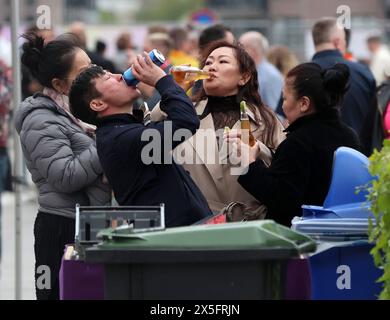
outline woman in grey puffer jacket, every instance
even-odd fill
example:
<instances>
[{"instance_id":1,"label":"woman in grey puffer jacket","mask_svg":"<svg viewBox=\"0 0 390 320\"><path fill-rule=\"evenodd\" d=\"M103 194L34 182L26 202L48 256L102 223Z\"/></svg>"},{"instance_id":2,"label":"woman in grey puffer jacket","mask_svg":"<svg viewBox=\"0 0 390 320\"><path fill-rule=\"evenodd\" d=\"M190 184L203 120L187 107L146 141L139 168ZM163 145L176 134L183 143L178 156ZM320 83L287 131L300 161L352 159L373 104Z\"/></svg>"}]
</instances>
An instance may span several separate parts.
<instances>
[{"instance_id":1,"label":"woman in grey puffer jacket","mask_svg":"<svg viewBox=\"0 0 390 320\"><path fill-rule=\"evenodd\" d=\"M96 149L95 144L93 127L77 119L70 113L67 96L71 83L80 71L89 66L91 62L86 53L78 47L77 42L69 36L64 36L46 44L43 39L35 34L23 35L27 40L23 46L22 62L45 88L42 92L28 98L21 104L15 115L15 125L20 137L23 152L27 166L39 191L38 201L39 205L38 213L34 227L34 233L35 241L34 245L36 262L34 276L38 279L37 268L43 265L49 266L51 274L51 282L50 289L36 287L37 299L59 299L59 291L58 275L65 244L74 242L75 222L75 206L78 202L81 206L98 205L110 205L110 188L103 180L103 176Z\"/></svg>"}]
</instances>

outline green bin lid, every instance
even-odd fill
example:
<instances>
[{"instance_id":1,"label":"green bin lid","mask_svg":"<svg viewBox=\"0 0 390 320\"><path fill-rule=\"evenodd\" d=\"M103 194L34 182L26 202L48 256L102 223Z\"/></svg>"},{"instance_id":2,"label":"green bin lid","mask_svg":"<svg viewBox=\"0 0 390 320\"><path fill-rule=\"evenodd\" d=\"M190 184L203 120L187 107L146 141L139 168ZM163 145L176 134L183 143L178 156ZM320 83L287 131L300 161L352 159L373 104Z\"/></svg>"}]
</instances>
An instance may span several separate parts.
<instances>
[{"instance_id":1,"label":"green bin lid","mask_svg":"<svg viewBox=\"0 0 390 320\"><path fill-rule=\"evenodd\" d=\"M211 225L195 225L183 227L171 228L161 231L138 233L132 233L127 230L106 229L101 231L98 236L104 240L98 247L104 249L169 249L173 250L178 249L184 249L211 250L216 249L220 250L255 249L261 248L276 249L295 249L300 253L311 252L315 250L316 246L315 241L306 235L296 232L271 220L256 220L258 221L230 223Z\"/></svg>"}]
</instances>

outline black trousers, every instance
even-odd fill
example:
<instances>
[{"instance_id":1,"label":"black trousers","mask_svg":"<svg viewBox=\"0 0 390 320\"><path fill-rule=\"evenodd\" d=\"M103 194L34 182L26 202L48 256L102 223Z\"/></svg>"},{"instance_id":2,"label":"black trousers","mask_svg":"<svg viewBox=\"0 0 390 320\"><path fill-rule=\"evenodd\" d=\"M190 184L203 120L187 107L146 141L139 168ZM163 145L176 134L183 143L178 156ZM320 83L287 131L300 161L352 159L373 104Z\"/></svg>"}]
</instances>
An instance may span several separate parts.
<instances>
[{"instance_id":1,"label":"black trousers","mask_svg":"<svg viewBox=\"0 0 390 320\"><path fill-rule=\"evenodd\" d=\"M34 234L35 240L34 247L36 263L35 264L35 284L37 300L59 300L59 272L61 263L61 259L64 253L65 245L74 243L75 227L75 220L70 218L63 217L48 213L38 212L34 226Z\"/></svg>"}]
</instances>

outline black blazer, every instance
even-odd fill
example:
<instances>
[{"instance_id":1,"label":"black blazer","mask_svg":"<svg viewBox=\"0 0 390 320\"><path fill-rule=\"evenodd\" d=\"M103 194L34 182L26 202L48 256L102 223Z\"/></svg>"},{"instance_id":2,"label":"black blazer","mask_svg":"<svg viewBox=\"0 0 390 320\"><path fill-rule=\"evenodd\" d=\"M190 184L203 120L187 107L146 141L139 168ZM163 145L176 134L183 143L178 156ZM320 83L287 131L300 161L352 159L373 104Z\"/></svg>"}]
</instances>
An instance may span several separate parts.
<instances>
[{"instance_id":1,"label":"black blazer","mask_svg":"<svg viewBox=\"0 0 390 320\"><path fill-rule=\"evenodd\" d=\"M182 141L172 141L170 136L164 137L164 123L170 123L173 135L179 128L189 129L193 135L200 124L192 103L185 93L173 80L171 76L165 76L156 83L156 88L162 96L161 105L162 110L168 114L168 121L152 123L147 126L137 120L132 114L118 114L105 117L98 120L97 139L97 150L104 172L113 188L116 199L120 205L154 205L165 204L166 226L171 227L191 224L212 214L204 197L189 175L182 167L174 162L170 152ZM165 159L171 162L167 164L145 164L140 155L147 150L150 140L141 137L147 129L154 129L155 139L161 161L164 161L164 149L165 151Z\"/></svg>"},{"instance_id":2,"label":"black blazer","mask_svg":"<svg viewBox=\"0 0 390 320\"><path fill-rule=\"evenodd\" d=\"M251 194L266 205L268 209L267 218L272 219L279 223L290 226L293 216L301 216L303 204L312 205L322 205L329 189L331 177L334 152L339 146L347 146L361 151L359 140L354 130L342 123L339 117L339 112L335 109L325 112L317 113L299 118L286 129L287 137L278 147L268 169L260 159L250 164L249 171L238 179L239 183Z\"/></svg>"}]
</instances>

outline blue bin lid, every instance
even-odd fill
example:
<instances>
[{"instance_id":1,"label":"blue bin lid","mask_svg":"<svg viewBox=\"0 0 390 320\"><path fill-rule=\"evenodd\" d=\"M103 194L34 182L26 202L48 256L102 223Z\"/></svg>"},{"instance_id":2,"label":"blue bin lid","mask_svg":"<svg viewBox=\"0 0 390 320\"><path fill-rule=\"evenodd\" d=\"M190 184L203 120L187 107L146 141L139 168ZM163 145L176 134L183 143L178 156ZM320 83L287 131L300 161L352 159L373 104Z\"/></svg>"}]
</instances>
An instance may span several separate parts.
<instances>
[{"instance_id":1,"label":"blue bin lid","mask_svg":"<svg viewBox=\"0 0 390 320\"><path fill-rule=\"evenodd\" d=\"M315 219L317 218L308 219L296 217L292 222L292 229L299 232L309 235L312 237L323 240L348 241L346 240L364 239L368 239L368 219L364 218L348 218L326 219Z\"/></svg>"},{"instance_id":2,"label":"blue bin lid","mask_svg":"<svg viewBox=\"0 0 390 320\"><path fill-rule=\"evenodd\" d=\"M346 218L351 219L355 218L362 219L374 218L374 217L370 209L371 203L367 201L364 202L352 203L341 205L334 206L326 208L318 206L306 205L302 206L304 219L333 219Z\"/></svg>"}]
</instances>

